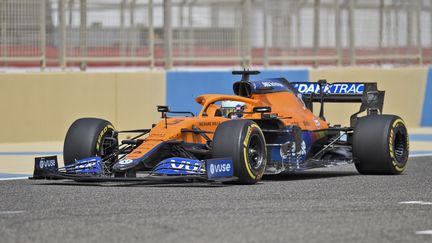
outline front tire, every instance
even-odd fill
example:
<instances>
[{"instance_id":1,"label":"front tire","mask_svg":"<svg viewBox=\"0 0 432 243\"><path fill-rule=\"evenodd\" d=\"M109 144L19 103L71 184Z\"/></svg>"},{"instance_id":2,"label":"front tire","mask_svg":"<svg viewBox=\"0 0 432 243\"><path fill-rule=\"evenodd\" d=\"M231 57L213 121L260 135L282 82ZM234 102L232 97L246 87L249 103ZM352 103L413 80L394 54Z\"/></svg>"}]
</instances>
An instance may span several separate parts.
<instances>
[{"instance_id":1,"label":"front tire","mask_svg":"<svg viewBox=\"0 0 432 243\"><path fill-rule=\"evenodd\" d=\"M393 175L402 173L405 169L407 163L409 152L409 139L406 127L403 121L400 117L392 115L371 115L359 119L354 130L353 139L353 155L357 160L355 165L359 173L364 174L388 174Z\"/></svg>"},{"instance_id":2,"label":"front tire","mask_svg":"<svg viewBox=\"0 0 432 243\"><path fill-rule=\"evenodd\" d=\"M65 165L69 165L75 163L75 160L96 156L103 157L110 153L110 151L116 144L117 139L114 126L108 121L96 118L82 118L75 121L69 128L65 138L63 152ZM107 138L111 138L111 140L105 139Z\"/></svg>"},{"instance_id":3,"label":"front tire","mask_svg":"<svg viewBox=\"0 0 432 243\"><path fill-rule=\"evenodd\" d=\"M267 158L266 146L265 139L261 130L255 122L248 120L231 120L223 123L218 126L214 134L213 142L212 155L213 158L223 158L228 157L232 158L234 167L234 176L238 177L238 183L243 184L254 184L259 181L262 177L266 168Z\"/></svg>"}]
</instances>

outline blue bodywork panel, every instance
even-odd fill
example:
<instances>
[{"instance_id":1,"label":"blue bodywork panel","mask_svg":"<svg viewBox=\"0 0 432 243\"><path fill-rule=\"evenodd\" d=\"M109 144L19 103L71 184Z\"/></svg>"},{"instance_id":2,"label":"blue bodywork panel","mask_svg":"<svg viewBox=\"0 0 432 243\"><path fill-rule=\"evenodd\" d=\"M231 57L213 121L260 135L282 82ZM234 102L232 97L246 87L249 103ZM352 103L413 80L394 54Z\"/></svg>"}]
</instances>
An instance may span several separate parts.
<instances>
[{"instance_id":1,"label":"blue bodywork panel","mask_svg":"<svg viewBox=\"0 0 432 243\"><path fill-rule=\"evenodd\" d=\"M164 160L160 162L156 165L152 171L152 173L162 174L169 175L183 175L198 174L200 175L205 173L204 166L204 162L197 160L188 159L186 158L173 157Z\"/></svg>"},{"instance_id":2,"label":"blue bodywork panel","mask_svg":"<svg viewBox=\"0 0 432 243\"><path fill-rule=\"evenodd\" d=\"M202 161L184 158L174 157L163 160L157 164L153 170L152 169L152 174L169 175L175 175L179 176L184 175L207 175L208 179L233 177L233 164L232 159L229 158L213 159Z\"/></svg>"},{"instance_id":3,"label":"blue bodywork panel","mask_svg":"<svg viewBox=\"0 0 432 243\"><path fill-rule=\"evenodd\" d=\"M103 172L103 168L102 159L99 157L91 157L89 158L82 159L80 160L76 160L76 163L66 166L64 168L67 172L74 173L95 174L99 175Z\"/></svg>"},{"instance_id":4,"label":"blue bodywork panel","mask_svg":"<svg viewBox=\"0 0 432 243\"><path fill-rule=\"evenodd\" d=\"M270 159L268 162L266 173L269 174L279 173L283 171L289 170L290 171L301 170L304 166L303 164L308 161L311 156L313 152L312 149L316 142L326 136L326 132L324 131L312 132L314 131L302 131L297 142L294 134L296 133L292 131L293 127L286 127L285 131L281 132L274 137L272 141L272 146L268 147L270 155Z\"/></svg>"},{"instance_id":5,"label":"blue bodywork panel","mask_svg":"<svg viewBox=\"0 0 432 243\"><path fill-rule=\"evenodd\" d=\"M294 92L290 88L289 82L284 78L268 78L270 79L249 81L251 85L251 92L254 93L261 93L280 92L284 92L282 91L289 92Z\"/></svg>"}]
</instances>

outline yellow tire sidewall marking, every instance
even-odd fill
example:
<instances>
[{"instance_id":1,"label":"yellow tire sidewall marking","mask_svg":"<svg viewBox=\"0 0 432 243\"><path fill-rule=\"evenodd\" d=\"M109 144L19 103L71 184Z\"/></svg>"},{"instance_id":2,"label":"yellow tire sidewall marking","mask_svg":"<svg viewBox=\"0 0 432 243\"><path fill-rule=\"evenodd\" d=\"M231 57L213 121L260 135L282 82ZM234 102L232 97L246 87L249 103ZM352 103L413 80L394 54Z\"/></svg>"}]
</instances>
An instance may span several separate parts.
<instances>
[{"instance_id":1,"label":"yellow tire sidewall marking","mask_svg":"<svg viewBox=\"0 0 432 243\"><path fill-rule=\"evenodd\" d=\"M256 179L257 177L252 171L250 167L249 161L247 155L247 149L249 142L250 136L254 127L260 129L258 125L254 124L251 124L248 128L243 144L244 145L243 147L244 161L246 169L251 179Z\"/></svg>"},{"instance_id":2,"label":"yellow tire sidewall marking","mask_svg":"<svg viewBox=\"0 0 432 243\"><path fill-rule=\"evenodd\" d=\"M101 131L98 137L96 145L96 149L98 152L100 148L100 144L105 133L110 129L115 130L113 126L112 125L108 125L104 127Z\"/></svg>"},{"instance_id":3,"label":"yellow tire sidewall marking","mask_svg":"<svg viewBox=\"0 0 432 243\"><path fill-rule=\"evenodd\" d=\"M394 128L399 124L403 124L401 125L405 126L405 124L402 119L396 119L393 123L390 132L389 143L389 147L390 155L392 163L394 169L399 172L403 172L405 168L406 164L405 164L402 166L401 166L397 163L394 155L393 146ZM407 139L407 146L409 146L408 136Z\"/></svg>"}]
</instances>

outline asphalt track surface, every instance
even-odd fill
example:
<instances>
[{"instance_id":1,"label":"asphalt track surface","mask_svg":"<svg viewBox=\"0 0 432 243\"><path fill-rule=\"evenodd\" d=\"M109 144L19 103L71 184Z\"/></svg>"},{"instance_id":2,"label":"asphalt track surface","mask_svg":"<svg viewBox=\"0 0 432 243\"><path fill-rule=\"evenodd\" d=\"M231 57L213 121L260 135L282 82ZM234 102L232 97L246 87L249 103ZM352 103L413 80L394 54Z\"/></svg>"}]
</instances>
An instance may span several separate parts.
<instances>
[{"instance_id":1,"label":"asphalt track surface","mask_svg":"<svg viewBox=\"0 0 432 243\"><path fill-rule=\"evenodd\" d=\"M145 186L141 185L97 184L85 185L73 182L20 180L0 181L0 242L432 242L432 235L426 230L432 230L432 157L410 158L406 173L399 176L364 176L357 173L354 166L350 165L309 171L298 174L266 177L261 183L253 186L228 186L200 184Z\"/></svg>"}]
</instances>

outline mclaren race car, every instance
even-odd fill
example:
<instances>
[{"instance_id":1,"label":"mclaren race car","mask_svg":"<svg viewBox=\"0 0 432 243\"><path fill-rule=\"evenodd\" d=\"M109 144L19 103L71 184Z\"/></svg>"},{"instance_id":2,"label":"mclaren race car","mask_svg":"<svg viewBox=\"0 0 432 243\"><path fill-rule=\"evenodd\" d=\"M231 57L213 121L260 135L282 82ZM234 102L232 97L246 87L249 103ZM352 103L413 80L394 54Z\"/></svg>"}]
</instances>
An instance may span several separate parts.
<instances>
[{"instance_id":1,"label":"mclaren race car","mask_svg":"<svg viewBox=\"0 0 432 243\"><path fill-rule=\"evenodd\" d=\"M141 129L124 131L115 129L109 121L95 118L84 118L76 120L69 128L64 143L64 167L58 168L56 158L36 158L34 178L71 179L78 181L215 181L234 181L241 184L253 184L259 181L264 174L274 174L299 171L342 164L353 163L360 174L399 174L403 172L408 161L409 145L407 130L403 120L397 115L382 115L384 91L377 90L377 83L327 83L325 79L314 82L289 83L285 78L276 78L250 81L250 76L260 73L256 71L233 71L233 75L242 75L241 81L233 83L234 95L208 94L197 96L195 101L202 106L201 111L196 115L191 112L171 111L168 106L158 106L157 110L161 113L162 119L150 129ZM329 125L324 116L324 104L330 102L360 102L360 110L350 117L350 126ZM117 136L123 133L136 133L132 138L120 141ZM320 103L319 114L313 115L313 103Z\"/></svg>"}]
</instances>

